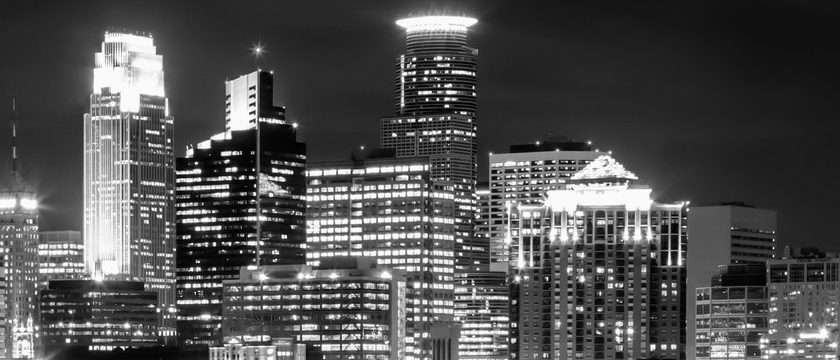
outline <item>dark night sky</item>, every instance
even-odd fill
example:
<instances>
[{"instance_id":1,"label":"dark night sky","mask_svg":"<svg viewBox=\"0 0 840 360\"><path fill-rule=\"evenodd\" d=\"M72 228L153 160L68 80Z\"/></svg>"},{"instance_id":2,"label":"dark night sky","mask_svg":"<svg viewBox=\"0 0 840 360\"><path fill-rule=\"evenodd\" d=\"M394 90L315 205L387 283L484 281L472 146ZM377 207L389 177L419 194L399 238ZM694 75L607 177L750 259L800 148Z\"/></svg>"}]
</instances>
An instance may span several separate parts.
<instances>
[{"instance_id":1,"label":"dark night sky","mask_svg":"<svg viewBox=\"0 0 840 360\"><path fill-rule=\"evenodd\" d=\"M481 20L471 33L471 45L479 49L479 124L481 171L485 175L487 151L504 151L510 143L530 142L551 133L592 140L601 150L612 149L617 158L654 188L658 200L741 201L779 210L780 242L818 245L840 251L837 171L830 155L838 145L832 123L838 119L840 48L840 3L829 1L594 2L464 2L326 1L293 2L105 1L1 1L0 6L0 84L4 97L14 88L19 100L21 153L26 177L41 192L43 229L80 229L81 225L82 114L87 110L94 55L108 25L153 32L159 53L163 53L167 93L176 123L176 152L182 156L184 146L223 130L223 80L248 72L257 66L247 48L261 39L269 51L260 66L275 70L281 104L287 107L288 117L299 122L312 160L344 158L351 147L361 144L377 145L378 119L393 112L393 58L403 50L402 33L393 20L407 15L445 12L475 16ZM0 146L7 147L8 139L3 135ZM5 156L0 166L9 167Z\"/></svg>"}]
</instances>

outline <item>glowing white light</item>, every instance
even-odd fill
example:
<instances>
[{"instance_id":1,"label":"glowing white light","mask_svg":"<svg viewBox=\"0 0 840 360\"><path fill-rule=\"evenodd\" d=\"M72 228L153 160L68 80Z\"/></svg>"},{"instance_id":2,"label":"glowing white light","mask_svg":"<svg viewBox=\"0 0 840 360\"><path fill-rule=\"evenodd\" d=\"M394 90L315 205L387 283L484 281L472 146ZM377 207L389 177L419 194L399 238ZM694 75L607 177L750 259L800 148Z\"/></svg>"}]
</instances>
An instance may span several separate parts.
<instances>
[{"instance_id":1,"label":"glowing white light","mask_svg":"<svg viewBox=\"0 0 840 360\"><path fill-rule=\"evenodd\" d=\"M478 20L474 18L455 16L424 16L422 17L417 17L401 19L395 22L397 25L404 28L408 31L466 31L468 27L476 24Z\"/></svg>"},{"instance_id":2,"label":"glowing white light","mask_svg":"<svg viewBox=\"0 0 840 360\"><path fill-rule=\"evenodd\" d=\"M20 203L23 208L28 209L30 210L35 209L39 206L37 200L33 199L22 199Z\"/></svg>"},{"instance_id":3,"label":"glowing white light","mask_svg":"<svg viewBox=\"0 0 840 360\"><path fill-rule=\"evenodd\" d=\"M383 271L380 275L381 278L386 279L391 279L392 277L391 273L387 271Z\"/></svg>"},{"instance_id":4,"label":"glowing white light","mask_svg":"<svg viewBox=\"0 0 840 360\"><path fill-rule=\"evenodd\" d=\"M0 208L6 209L15 207L17 203L17 200L13 198L7 198L3 199L0 199Z\"/></svg>"},{"instance_id":5,"label":"glowing white light","mask_svg":"<svg viewBox=\"0 0 840 360\"><path fill-rule=\"evenodd\" d=\"M329 278L334 280L338 278L340 276L336 273L334 272L329 275Z\"/></svg>"},{"instance_id":6,"label":"glowing white light","mask_svg":"<svg viewBox=\"0 0 840 360\"><path fill-rule=\"evenodd\" d=\"M601 155L571 177L573 180L618 178L638 180L638 178L635 174L625 169L626 168L609 155Z\"/></svg>"},{"instance_id":7,"label":"glowing white light","mask_svg":"<svg viewBox=\"0 0 840 360\"><path fill-rule=\"evenodd\" d=\"M259 273L258 277L259 279L259 281L264 281L268 280L268 276L264 273Z\"/></svg>"}]
</instances>

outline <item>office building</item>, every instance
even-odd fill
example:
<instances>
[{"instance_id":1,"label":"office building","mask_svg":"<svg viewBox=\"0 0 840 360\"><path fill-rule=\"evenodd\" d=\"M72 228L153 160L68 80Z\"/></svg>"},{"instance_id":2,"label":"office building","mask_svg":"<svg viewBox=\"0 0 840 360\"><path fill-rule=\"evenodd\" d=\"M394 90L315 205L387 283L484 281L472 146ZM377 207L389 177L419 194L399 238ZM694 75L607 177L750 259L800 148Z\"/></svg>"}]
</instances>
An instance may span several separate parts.
<instances>
[{"instance_id":1,"label":"office building","mask_svg":"<svg viewBox=\"0 0 840 360\"><path fill-rule=\"evenodd\" d=\"M557 190L549 190L542 204L512 205L510 230L511 246L510 264L512 281L511 292L511 355L519 359L681 359L685 357L685 264L687 223L685 203L657 203L651 197L652 189L639 183L638 178L609 156L602 155L573 176Z\"/></svg>"},{"instance_id":2,"label":"office building","mask_svg":"<svg viewBox=\"0 0 840 360\"><path fill-rule=\"evenodd\" d=\"M476 229L477 236L489 238L491 262L508 262L510 243L505 227L508 207L518 204L538 204L542 202L547 191L559 189L574 174L582 169L602 153L593 151L589 142L584 142L554 139L527 144L512 145L507 153L490 153L489 158L489 190L488 198L478 200L487 202L480 211L485 211L482 217L487 218L488 226Z\"/></svg>"},{"instance_id":3,"label":"office building","mask_svg":"<svg viewBox=\"0 0 840 360\"><path fill-rule=\"evenodd\" d=\"M472 237L475 208L475 189L477 178L477 142L476 133L477 87L477 50L469 47L467 43L468 28L476 23L477 19L455 16L424 16L398 20L396 24L405 29L406 43L405 53L398 56L396 61L395 106L396 116L382 119L380 135L381 147L395 149L397 157L430 156L433 179L453 182L456 193L456 271L464 274L486 268L486 244Z\"/></svg>"},{"instance_id":4,"label":"office building","mask_svg":"<svg viewBox=\"0 0 840 360\"><path fill-rule=\"evenodd\" d=\"M246 345L268 345L275 338L291 338L297 343L306 345L307 358L330 360L355 359L407 359L405 353L406 277L404 271L378 267L374 259L361 257L335 257L321 260L319 266L299 265L267 265L251 269L242 268L240 280L225 280L223 290L223 325L224 343L234 343Z\"/></svg>"},{"instance_id":5,"label":"office building","mask_svg":"<svg viewBox=\"0 0 840 360\"><path fill-rule=\"evenodd\" d=\"M431 175L429 159L424 157L410 158L387 157L393 153L386 151L363 158L357 157L353 161L312 164L307 170L307 234L308 264L317 265L328 258L346 256L356 257L364 256L377 258L379 266L403 270L407 272L407 332L406 337L407 357L426 358L432 351L432 324L453 321L454 238L453 234L455 205L452 183L434 180Z\"/></svg>"},{"instance_id":6,"label":"office building","mask_svg":"<svg viewBox=\"0 0 840 360\"><path fill-rule=\"evenodd\" d=\"M229 343L222 346L209 347L209 360L306 360L306 345L295 343L293 339L289 338L278 338L272 339L270 344L266 345L247 345L236 343Z\"/></svg>"},{"instance_id":7,"label":"office building","mask_svg":"<svg viewBox=\"0 0 840 360\"><path fill-rule=\"evenodd\" d=\"M65 230L67 231L42 231L39 235L38 253L39 261L39 282L42 287L46 287L49 280L82 279L88 277L85 271L84 256L84 245L80 231Z\"/></svg>"},{"instance_id":8,"label":"office building","mask_svg":"<svg viewBox=\"0 0 840 360\"><path fill-rule=\"evenodd\" d=\"M509 359L508 347L510 322L509 315L509 291L507 281L506 267L504 271L487 271L456 279L458 283L455 287L455 311L456 323L461 324L460 335L458 346L458 359L465 360L496 360Z\"/></svg>"},{"instance_id":9,"label":"office building","mask_svg":"<svg viewBox=\"0 0 840 360\"><path fill-rule=\"evenodd\" d=\"M690 236L692 246L687 259L688 276L687 281L688 290L692 293L698 288L706 288L710 286L710 279L716 274L718 266L732 264L755 264L764 265L768 259L774 259L776 235L776 211L761 209L737 202L692 205L689 212ZM688 333L692 334L696 332L695 309L696 311L695 297L690 296L687 303L688 317ZM689 336L687 340L688 349L687 353L690 359L695 355L695 337Z\"/></svg>"},{"instance_id":10,"label":"office building","mask_svg":"<svg viewBox=\"0 0 840 360\"><path fill-rule=\"evenodd\" d=\"M767 287L769 303L768 322L768 332L762 339L762 354L764 359L837 359L837 350L838 306L840 306L840 258L790 258L769 260L767 264Z\"/></svg>"},{"instance_id":11,"label":"office building","mask_svg":"<svg viewBox=\"0 0 840 360\"><path fill-rule=\"evenodd\" d=\"M118 349L153 347L158 345L158 320L157 307L159 292L147 290L142 282L111 280L53 280L41 293L40 299L42 328L42 339L46 358L63 358L69 354L82 350L98 352Z\"/></svg>"},{"instance_id":12,"label":"office building","mask_svg":"<svg viewBox=\"0 0 840 360\"><path fill-rule=\"evenodd\" d=\"M240 268L246 266L305 263L305 176L306 148L304 143L297 141L297 127L285 122L285 108L272 105L273 75L265 71L256 71L226 82L227 98L226 131L187 149L186 156L177 160L177 289L179 342L183 346L212 346L221 344L221 287L223 279L238 279Z\"/></svg>"},{"instance_id":13,"label":"office building","mask_svg":"<svg viewBox=\"0 0 840 360\"><path fill-rule=\"evenodd\" d=\"M139 33L106 31L100 50L96 52L93 73L93 89L90 98L90 112L84 115L84 172L83 181L85 262L87 271L95 278L141 281L150 289L159 292L161 323L160 334L165 340L174 337L175 273L175 174L173 142L174 119L170 116L168 102L164 92L163 57L157 53L152 35Z\"/></svg>"},{"instance_id":14,"label":"office building","mask_svg":"<svg viewBox=\"0 0 840 360\"><path fill-rule=\"evenodd\" d=\"M759 264L733 264L720 267L720 273L712 278L712 286L696 289L696 332L688 335L695 338L697 343L695 357L699 360L722 359L758 360L762 358L761 347L761 339L767 332L768 301L766 283L766 266Z\"/></svg>"},{"instance_id":15,"label":"office building","mask_svg":"<svg viewBox=\"0 0 840 360\"><path fill-rule=\"evenodd\" d=\"M37 194L33 188L26 183L22 176L17 150L17 117L15 99L11 101L11 170L0 188L0 261L0 316L2 322L0 329L0 356L10 359L33 359L36 354L36 325L38 320L37 305L38 256L39 206Z\"/></svg>"}]
</instances>

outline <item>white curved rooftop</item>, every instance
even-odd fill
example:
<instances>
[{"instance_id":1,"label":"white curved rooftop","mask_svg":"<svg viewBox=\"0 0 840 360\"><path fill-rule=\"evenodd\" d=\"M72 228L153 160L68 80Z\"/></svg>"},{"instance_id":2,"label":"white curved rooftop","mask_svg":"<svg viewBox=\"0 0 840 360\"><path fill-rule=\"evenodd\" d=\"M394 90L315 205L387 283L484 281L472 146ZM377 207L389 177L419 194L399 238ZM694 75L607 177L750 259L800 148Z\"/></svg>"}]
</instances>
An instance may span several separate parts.
<instances>
[{"instance_id":1,"label":"white curved rooftop","mask_svg":"<svg viewBox=\"0 0 840 360\"><path fill-rule=\"evenodd\" d=\"M619 178L637 180L638 178L635 174L627 170L624 166L608 155L601 155L571 177L572 180L601 179L610 178Z\"/></svg>"},{"instance_id":2,"label":"white curved rooftop","mask_svg":"<svg viewBox=\"0 0 840 360\"><path fill-rule=\"evenodd\" d=\"M396 24L408 30L416 30L420 29L425 30L437 30L460 29L467 30L465 29L477 23L479 21L475 18L456 16L421 16L401 19L396 21Z\"/></svg>"}]
</instances>

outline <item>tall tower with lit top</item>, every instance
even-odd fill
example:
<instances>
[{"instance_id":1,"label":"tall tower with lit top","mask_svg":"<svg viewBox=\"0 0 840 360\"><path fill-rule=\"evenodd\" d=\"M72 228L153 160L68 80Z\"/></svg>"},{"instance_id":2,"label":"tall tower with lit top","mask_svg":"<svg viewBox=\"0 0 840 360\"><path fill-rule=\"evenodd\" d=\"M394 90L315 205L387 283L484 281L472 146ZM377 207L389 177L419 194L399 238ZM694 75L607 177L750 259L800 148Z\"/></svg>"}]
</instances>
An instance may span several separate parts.
<instances>
[{"instance_id":1,"label":"tall tower with lit top","mask_svg":"<svg viewBox=\"0 0 840 360\"><path fill-rule=\"evenodd\" d=\"M33 189L25 183L21 174L16 145L17 125L17 117L15 98L11 103L11 171L4 185L0 190L0 257L1 272L0 276L0 314L4 326L0 326L1 337L0 346L4 347L0 353L7 359L33 359L35 355L37 310L38 242L38 204L37 195Z\"/></svg>"},{"instance_id":2,"label":"tall tower with lit top","mask_svg":"<svg viewBox=\"0 0 840 360\"><path fill-rule=\"evenodd\" d=\"M174 311L175 263L174 181L173 122L165 95L162 56L158 54L151 35L142 33L106 31L100 50L96 53L92 93L90 97L90 112L84 115L84 234L86 270L96 279L108 278L113 279L143 281L146 287L159 293L160 310L164 322L174 318L170 311Z\"/></svg>"}]
</instances>

